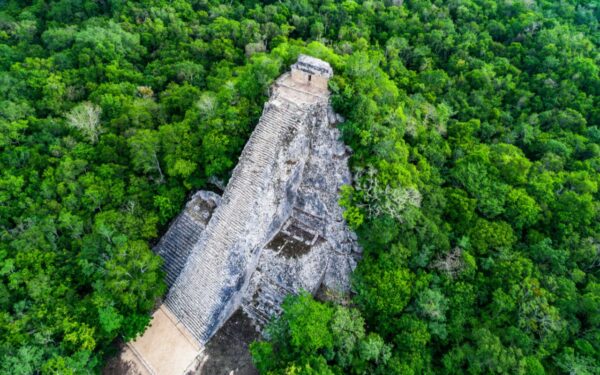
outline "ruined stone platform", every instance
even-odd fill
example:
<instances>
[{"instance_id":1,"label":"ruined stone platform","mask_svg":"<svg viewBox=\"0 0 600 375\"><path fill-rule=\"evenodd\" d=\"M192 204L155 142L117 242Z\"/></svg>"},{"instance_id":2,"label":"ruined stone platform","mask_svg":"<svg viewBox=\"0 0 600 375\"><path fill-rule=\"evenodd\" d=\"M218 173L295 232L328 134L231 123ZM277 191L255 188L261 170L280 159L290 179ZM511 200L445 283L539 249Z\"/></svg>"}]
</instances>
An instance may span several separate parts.
<instances>
[{"instance_id":1,"label":"ruined stone platform","mask_svg":"<svg viewBox=\"0 0 600 375\"><path fill-rule=\"evenodd\" d=\"M361 252L355 237L344 221L342 208L337 204L341 185L352 183L348 164L349 152L341 141L336 125L342 119L330 108L327 82L334 72L326 62L307 56L301 56L290 73L283 74L272 86L270 99L265 105L261 118L243 151L222 196L202 191L195 194L155 248L156 252L163 257L170 291L161 309L174 318L172 330L184 331L183 338L191 338L197 345L196 362L206 361L210 356L204 349L214 335L221 343L231 330L226 323L233 313L259 332L270 319L281 312L281 304L286 295L299 293L302 289L315 294L320 287L347 294L350 287L349 277ZM160 340L163 325L153 325L142 338L130 345L150 367L159 368L154 363L166 360L160 353L135 349L154 340ZM181 374L178 369L157 374ZM192 355L188 349L182 349L187 357ZM163 346L156 341L157 349Z\"/></svg>"}]
</instances>

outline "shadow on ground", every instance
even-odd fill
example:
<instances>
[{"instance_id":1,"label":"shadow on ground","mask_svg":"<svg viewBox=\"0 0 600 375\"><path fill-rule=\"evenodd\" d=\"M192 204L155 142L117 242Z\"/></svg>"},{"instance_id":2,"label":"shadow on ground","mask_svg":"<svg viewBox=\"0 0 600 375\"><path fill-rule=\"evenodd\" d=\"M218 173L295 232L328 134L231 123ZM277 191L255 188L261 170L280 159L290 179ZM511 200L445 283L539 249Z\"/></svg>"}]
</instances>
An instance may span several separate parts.
<instances>
[{"instance_id":1,"label":"shadow on ground","mask_svg":"<svg viewBox=\"0 0 600 375\"><path fill-rule=\"evenodd\" d=\"M193 372L193 375L258 375L257 371L253 365L248 348L249 344L260 337L250 320L241 309L238 309L225 324L219 330L207 345L202 355L201 363L197 369Z\"/></svg>"}]
</instances>

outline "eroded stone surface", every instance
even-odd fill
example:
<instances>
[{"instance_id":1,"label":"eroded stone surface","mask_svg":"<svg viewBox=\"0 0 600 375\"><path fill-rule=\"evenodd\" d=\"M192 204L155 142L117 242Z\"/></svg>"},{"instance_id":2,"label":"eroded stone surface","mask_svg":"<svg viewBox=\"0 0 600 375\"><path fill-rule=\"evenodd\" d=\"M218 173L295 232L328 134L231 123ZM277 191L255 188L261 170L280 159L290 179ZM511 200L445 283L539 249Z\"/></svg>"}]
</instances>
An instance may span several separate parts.
<instances>
[{"instance_id":1,"label":"eroded stone surface","mask_svg":"<svg viewBox=\"0 0 600 375\"><path fill-rule=\"evenodd\" d=\"M327 63L305 56L274 84L260 120L244 149L221 198L213 193L202 191L196 193L154 250L163 257L170 290L162 309L173 315L175 324L196 340L201 349L218 332L217 339L223 341L231 330L225 323L234 311L260 330L269 319L280 313L280 306L286 295L304 290L314 293L326 289L342 295L350 289L349 277L360 254L355 235L350 231L343 219L343 209L338 205L339 187L352 181L348 165L349 151L340 140L340 134L335 125L343 119L330 108L327 80L333 72ZM201 361L209 357L206 351L198 357ZM218 354L216 358L225 358L229 355ZM153 334L151 328L144 336Z\"/></svg>"},{"instance_id":2,"label":"eroded stone surface","mask_svg":"<svg viewBox=\"0 0 600 375\"><path fill-rule=\"evenodd\" d=\"M348 166L349 153L343 143L339 140L340 135L335 126L337 119L328 105L313 107L309 121L309 152L303 171L302 179L295 196L293 209L281 229L274 238L263 250L256 270L253 275L243 301L243 308L260 328L274 315L279 313L281 304L286 295L304 290L314 294L321 284L330 289L343 293L348 292L350 287L349 277L356 264L356 260L360 253L355 237L343 220L343 211L338 203L338 193L340 186L351 183L351 176Z\"/></svg>"},{"instance_id":3,"label":"eroded stone surface","mask_svg":"<svg viewBox=\"0 0 600 375\"><path fill-rule=\"evenodd\" d=\"M307 113L301 106L289 101L284 97L275 95L266 105L261 119L244 150L223 195L221 204L215 211L205 230L199 236L181 273L168 294L166 304L187 327L200 343L204 344L227 319L238 306L259 258L261 249L276 233L289 214L301 176L308 149L307 127L302 125L306 121Z\"/></svg>"},{"instance_id":4,"label":"eroded stone surface","mask_svg":"<svg viewBox=\"0 0 600 375\"><path fill-rule=\"evenodd\" d=\"M349 155L335 126L339 118L329 106L329 92L319 79L328 79L333 72L326 62L307 56L301 56L290 72L280 77L272 87L270 100L266 104L261 118L243 152L221 200L203 191L197 194L157 247L157 252L164 257L169 282L172 286L165 303L201 344L206 343L238 306L260 327L280 310L281 302L286 295L304 290L315 293L321 284L331 289L347 292L349 288L349 276L355 265L359 249L344 221L337 201L339 188L351 180L347 160Z\"/></svg>"},{"instance_id":5,"label":"eroded stone surface","mask_svg":"<svg viewBox=\"0 0 600 375\"><path fill-rule=\"evenodd\" d=\"M171 281L174 270L181 269L181 273L173 283L165 303L201 344L205 344L240 305L249 317L260 327L274 314L279 313L279 307L285 295L305 290L315 293L322 282L328 287L346 291L349 287L348 277L355 264L355 257L358 249L343 221L341 208L337 205L338 191L341 185L351 182L347 164L348 152L339 139L339 133L333 124L337 118L329 106L329 93L325 83L333 72L326 62L302 55L290 73L281 76L274 85L260 120L246 146L218 205L203 229L188 237L193 244L190 250L170 251L165 254L190 254L182 269L180 259L165 259L167 272ZM187 210L175 224L182 229L170 231L166 236L187 230L187 219L190 215ZM189 248L188 242L180 244Z\"/></svg>"}]
</instances>

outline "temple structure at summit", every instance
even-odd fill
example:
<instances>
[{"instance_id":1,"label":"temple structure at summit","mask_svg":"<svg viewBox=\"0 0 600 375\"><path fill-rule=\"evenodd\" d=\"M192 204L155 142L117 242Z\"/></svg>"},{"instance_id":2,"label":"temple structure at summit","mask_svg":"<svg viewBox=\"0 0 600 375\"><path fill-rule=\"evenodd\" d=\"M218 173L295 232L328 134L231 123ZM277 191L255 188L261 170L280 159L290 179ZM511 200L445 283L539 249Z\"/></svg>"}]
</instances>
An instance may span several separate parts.
<instances>
[{"instance_id":1,"label":"temple structure at summit","mask_svg":"<svg viewBox=\"0 0 600 375\"><path fill-rule=\"evenodd\" d=\"M259 332L267 321L278 314L284 297L305 290L315 294L319 288L347 292L349 288L349 276L360 253L356 238L343 220L343 210L338 204L338 193L341 186L350 183L351 176L347 162L349 155L335 126L342 119L332 111L329 102L328 80L334 75L329 63L302 54L289 72L280 77L272 86L270 100L266 103L260 120L246 145L222 195L204 191L195 194L154 249L164 259L169 291L164 303L154 316L156 320L142 337L129 346L127 357L137 364L141 373L170 374L183 373L204 357L200 354L208 342L234 313L242 314ZM186 354L172 364L152 342L161 347L160 337L168 328L182 336L178 344L174 338L166 350L172 352L180 344Z\"/></svg>"}]
</instances>

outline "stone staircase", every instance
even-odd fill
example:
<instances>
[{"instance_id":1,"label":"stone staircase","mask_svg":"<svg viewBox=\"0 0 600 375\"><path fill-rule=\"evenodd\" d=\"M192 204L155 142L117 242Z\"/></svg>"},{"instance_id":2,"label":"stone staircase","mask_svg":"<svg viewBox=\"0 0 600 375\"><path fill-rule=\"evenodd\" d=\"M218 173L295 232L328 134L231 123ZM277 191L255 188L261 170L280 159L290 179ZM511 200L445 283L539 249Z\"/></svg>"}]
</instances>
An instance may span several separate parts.
<instances>
[{"instance_id":1,"label":"stone staircase","mask_svg":"<svg viewBox=\"0 0 600 375\"><path fill-rule=\"evenodd\" d=\"M173 285L183 268L191 251L200 238L201 234L204 230L214 211L220 202L220 198L217 194L207 191L201 191L196 193L186 205L185 209L182 212L171 224L168 230L163 236L153 250L164 259L163 269L166 274L166 281L169 288Z\"/></svg>"},{"instance_id":2,"label":"stone staircase","mask_svg":"<svg viewBox=\"0 0 600 375\"><path fill-rule=\"evenodd\" d=\"M243 310L253 321L259 330L267 324L271 320L273 316L278 316L282 311L281 305L283 301L288 294L295 294L293 290L284 286L269 278L264 274L261 273L259 286L255 294L251 300L243 305Z\"/></svg>"},{"instance_id":3,"label":"stone staircase","mask_svg":"<svg viewBox=\"0 0 600 375\"><path fill-rule=\"evenodd\" d=\"M260 210L259 198L272 182L270 172L284 137L290 130L298 127L305 120L306 112L300 107L284 98L276 97L265 105L263 114L244 150L223 195L221 204L214 213L202 237L192 251L186 264L167 297L166 304L190 331L192 335L202 343L206 342L222 322L219 321L220 315L231 298L242 287L246 259L232 257L232 249L238 246L248 246L244 242L246 234L256 228L247 228L254 211Z\"/></svg>"},{"instance_id":4,"label":"stone staircase","mask_svg":"<svg viewBox=\"0 0 600 375\"><path fill-rule=\"evenodd\" d=\"M191 371L190 363L206 360L210 355L198 355L202 350L221 345L230 346L228 341L242 331L235 317L239 314L246 317L251 332L253 324L259 330L282 311L281 306L286 296L305 290L314 294L320 286L345 292L350 289L349 276L355 265L356 239L346 226L337 200L339 185L350 182L351 176L347 163L347 150L339 140L339 133L333 125L340 120L329 105L329 94L325 81L333 74L327 62L304 56L297 60L306 65L300 72L295 64L291 72L281 76L270 89L270 101L265 104L261 118L245 147L222 196L206 191L197 191L154 250L165 259L164 267L170 289L164 304L155 312L151 326L127 353L141 358L139 365L150 373L152 368L161 374L182 374ZM320 66L328 73L319 80L310 80L311 74L321 73ZM238 365L240 358L233 355L234 367Z\"/></svg>"},{"instance_id":5,"label":"stone staircase","mask_svg":"<svg viewBox=\"0 0 600 375\"><path fill-rule=\"evenodd\" d=\"M294 206L290 219L283 227L281 233L282 233L298 241L310 246L314 245L319 237L323 237L324 233L324 226L323 219L317 216L313 215Z\"/></svg>"},{"instance_id":6,"label":"stone staircase","mask_svg":"<svg viewBox=\"0 0 600 375\"><path fill-rule=\"evenodd\" d=\"M184 267L190 252L194 245L200 238L202 226L185 212L178 217L173 225L161 239L159 243L153 250L164 259L164 270L166 274L166 280L168 287L172 286Z\"/></svg>"}]
</instances>

